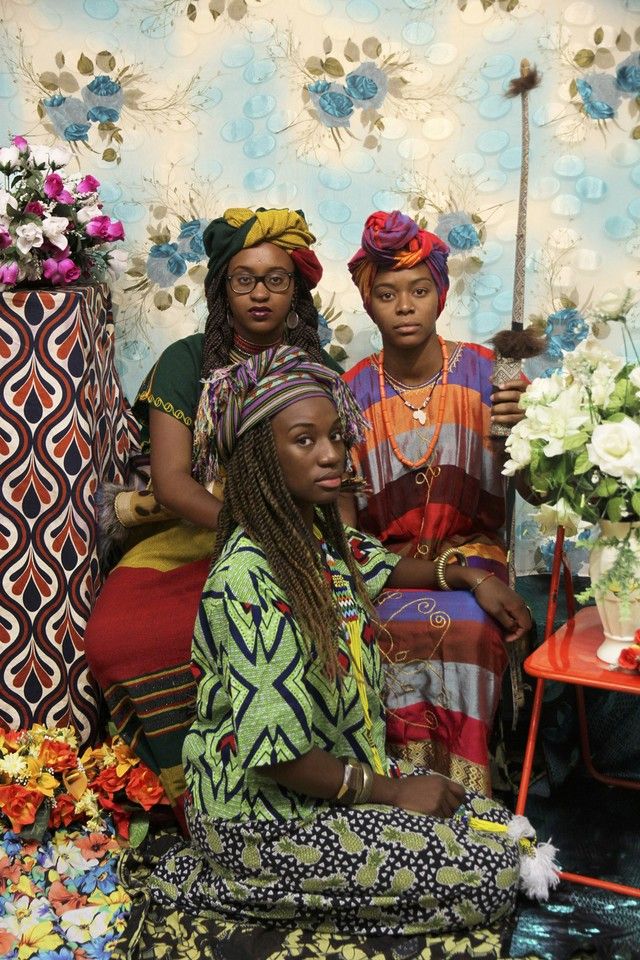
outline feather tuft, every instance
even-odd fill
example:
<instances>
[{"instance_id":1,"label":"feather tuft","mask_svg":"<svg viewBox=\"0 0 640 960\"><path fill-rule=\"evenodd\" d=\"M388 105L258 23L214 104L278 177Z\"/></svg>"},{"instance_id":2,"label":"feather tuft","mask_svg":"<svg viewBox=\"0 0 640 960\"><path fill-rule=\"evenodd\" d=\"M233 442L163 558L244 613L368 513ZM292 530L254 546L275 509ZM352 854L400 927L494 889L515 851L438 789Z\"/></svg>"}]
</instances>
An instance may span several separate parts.
<instances>
[{"instance_id":1,"label":"feather tuft","mask_svg":"<svg viewBox=\"0 0 640 960\"><path fill-rule=\"evenodd\" d=\"M520 877L519 884L524 893L531 899L544 900L548 899L550 889L555 888L560 882L559 872L560 868L555 859L558 849L549 842L537 844L535 840L535 832L529 820L525 816L515 815L509 823L507 831L508 836L519 843L520 851Z\"/></svg>"},{"instance_id":2,"label":"feather tuft","mask_svg":"<svg viewBox=\"0 0 640 960\"><path fill-rule=\"evenodd\" d=\"M505 357L517 360L524 360L538 355L544 352L547 345L546 338L539 336L529 328L524 330L503 330L494 335L489 341L498 353Z\"/></svg>"},{"instance_id":3,"label":"feather tuft","mask_svg":"<svg viewBox=\"0 0 640 960\"><path fill-rule=\"evenodd\" d=\"M520 76L511 79L507 90L504 95L509 98L514 98L529 92L535 88L540 84L542 77L535 66L530 65L526 59L521 62L521 69Z\"/></svg>"},{"instance_id":4,"label":"feather tuft","mask_svg":"<svg viewBox=\"0 0 640 960\"><path fill-rule=\"evenodd\" d=\"M115 507L116 497L121 493L127 491L134 491L136 487L124 487L120 484L105 482L98 486L95 499L97 520L97 548L98 558L102 569L108 569L119 556L128 535L128 530L123 525L117 515Z\"/></svg>"}]
</instances>

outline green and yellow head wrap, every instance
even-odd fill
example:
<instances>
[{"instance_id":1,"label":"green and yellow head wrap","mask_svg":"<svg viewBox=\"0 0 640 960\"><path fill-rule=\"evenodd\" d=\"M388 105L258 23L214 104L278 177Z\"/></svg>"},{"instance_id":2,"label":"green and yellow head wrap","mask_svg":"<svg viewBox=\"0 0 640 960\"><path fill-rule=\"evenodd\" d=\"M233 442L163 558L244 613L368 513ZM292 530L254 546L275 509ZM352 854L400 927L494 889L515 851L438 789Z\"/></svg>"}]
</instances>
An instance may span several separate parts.
<instances>
[{"instance_id":1,"label":"green and yellow head wrap","mask_svg":"<svg viewBox=\"0 0 640 960\"><path fill-rule=\"evenodd\" d=\"M322 268L314 252L309 249L315 238L309 229L302 210L257 208L256 212L246 208L228 208L222 216L211 221L203 233L204 246L209 258L207 275L205 279L205 291L209 286L212 280L232 257L243 249L267 242L281 247L290 254L298 271L312 289L322 277Z\"/></svg>"}]
</instances>

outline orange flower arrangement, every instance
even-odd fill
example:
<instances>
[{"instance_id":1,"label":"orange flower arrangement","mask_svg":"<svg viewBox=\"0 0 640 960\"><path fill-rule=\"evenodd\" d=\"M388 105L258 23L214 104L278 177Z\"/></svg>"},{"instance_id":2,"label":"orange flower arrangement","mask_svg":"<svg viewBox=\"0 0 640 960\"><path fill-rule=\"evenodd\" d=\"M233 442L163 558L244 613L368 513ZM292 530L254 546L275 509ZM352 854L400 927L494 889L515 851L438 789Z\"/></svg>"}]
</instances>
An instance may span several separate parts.
<instances>
[{"instance_id":1,"label":"orange flower arrangement","mask_svg":"<svg viewBox=\"0 0 640 960\"><path fill-rule=\"evenodd\" d=\"M114 736L97 747L79 753L77 734L73 727L49 728L36 724L28 730L0 731L0 814L8 820L14 833L40 838L48 827L55 828L75 822L86 823L91 830L103 831L105 817L109 811L119 835L128 840L132 817L139 821L155 804L167 804L168 800L157 775L135 755L121 738Z\"/></svg>"}]
</instances>

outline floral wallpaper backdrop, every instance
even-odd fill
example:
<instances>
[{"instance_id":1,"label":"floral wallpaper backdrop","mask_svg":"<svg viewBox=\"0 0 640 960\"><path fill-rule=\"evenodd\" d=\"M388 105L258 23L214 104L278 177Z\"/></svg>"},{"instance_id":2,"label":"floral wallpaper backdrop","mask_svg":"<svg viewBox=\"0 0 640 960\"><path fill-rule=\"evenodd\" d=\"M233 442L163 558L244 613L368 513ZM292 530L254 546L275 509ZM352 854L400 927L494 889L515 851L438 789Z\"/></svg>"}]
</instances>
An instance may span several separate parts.
<instances>
[{"instance_id":1,"label":"floral wallpaper backdrop","mask_svg":"<svg viewBox=\"0 0 640 960\"><path fill-rule=\"evenodd\" d=\"M530 95L531 145L526 312L546 320L550 349L532 373L557 366L561 353L585 336L588 307L604 293L638 287L640 265L640 0L234 0L0 0L0 119L5 139L19 132L35 143L68 142L81 170L99 178L106 212L125 223L130 260L113 293L117 307L118 367L130 399L149 366L168 343L204 325L202 229L228 205L301 207L315 231L326 272L318 292L329 350L347 367L379 345L346 270L346 261L358 245L364 218L374 208L409 210L451 245L452 290L439 327L445 336L482 342L510 322L520 152L520 102L503 97L524 56L543 74L541 86ZM519 518L519 569L543 565L550 545L540 545L526 511Z\"/></svg>"}]
</instances>

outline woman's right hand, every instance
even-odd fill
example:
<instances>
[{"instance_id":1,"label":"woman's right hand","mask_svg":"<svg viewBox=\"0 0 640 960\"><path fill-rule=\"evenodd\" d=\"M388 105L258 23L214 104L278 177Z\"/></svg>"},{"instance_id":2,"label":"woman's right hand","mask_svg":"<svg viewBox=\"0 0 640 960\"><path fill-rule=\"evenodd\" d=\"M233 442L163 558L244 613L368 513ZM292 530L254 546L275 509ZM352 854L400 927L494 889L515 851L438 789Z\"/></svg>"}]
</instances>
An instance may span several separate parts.
<instances>
[{"instance_id":1,"label":"woman's right hand","mask_svg":"<svg viewBox=\"0 0 640 960\"><path fill-rule=\"evenodd\" d=\"M433 773L426 775L402 777L397 781L394 799L394 805L405 810L441 818L451 817L459 807L465 797L465 788L460 784L439 774Z\"/></svg>"},{"instance_id":2,"label":"woman's right hand","mask_svg":"<svg viewBox=\"0 0 640 960\"><path fill-rule=\"evenodd\" d=\"M475 598L484 611L494 617L505 629L505 642L512 642L517 640L532 628L532 623L530 613L522 598L495 575L487 577L483 580L475 570L475 582L481 581L475 590ZM475 585L471 582L469 589ZM464 568L469 571L474 568Z\"/></svg>"}]
</instances>

